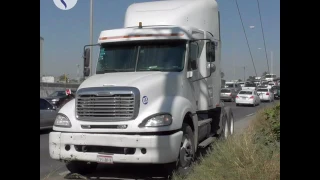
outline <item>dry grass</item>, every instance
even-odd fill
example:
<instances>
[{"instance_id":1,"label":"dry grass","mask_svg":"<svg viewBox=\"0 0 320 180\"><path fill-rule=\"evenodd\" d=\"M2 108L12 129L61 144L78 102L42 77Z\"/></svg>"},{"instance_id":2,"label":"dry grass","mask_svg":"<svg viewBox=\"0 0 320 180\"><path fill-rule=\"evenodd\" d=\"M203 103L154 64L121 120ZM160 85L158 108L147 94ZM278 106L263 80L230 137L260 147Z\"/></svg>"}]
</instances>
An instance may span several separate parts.
<instances>
[{"instance_id":1,"label":"dry grass","mask_svg":"<svg viewBox=\"0 0 320 180\"><path fill-rule=\"evenodd\" d=\"M193 171L189 176L185 178L177 176L172 177L175 180L185 179L192 180L276 180L280 179L280 110L280 104L275 106L258 112L253 122L242 135L233 136L224 141L220 141L214 144L211 151L201 162L194 166Z\"/></svg>"}]
</instances>

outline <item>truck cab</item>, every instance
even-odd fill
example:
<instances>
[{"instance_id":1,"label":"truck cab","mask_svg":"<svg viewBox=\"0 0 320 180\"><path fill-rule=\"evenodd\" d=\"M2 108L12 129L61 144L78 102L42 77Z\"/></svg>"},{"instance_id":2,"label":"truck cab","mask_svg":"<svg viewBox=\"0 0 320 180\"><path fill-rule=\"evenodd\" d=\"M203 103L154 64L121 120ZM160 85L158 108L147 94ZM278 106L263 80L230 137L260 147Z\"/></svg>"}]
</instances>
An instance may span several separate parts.
<instances>
[{"instance_id":1,"label":"truck cab","mask_svg":"<svg viewBox=\"0 0 320 180\"><path fill-rule=\"evenodd\" d=\"M67 167L71 172L86 173L93 171L99 163L130 163L171 164L178 173L189 168L198 148L206 147L220 137L225 138L233 133L233 115L231 109L226 107L220 100L221 78L221 47L219 14L216 0L180 0L178 1L157 1L141 3L136 3L128 7L123 28L101 31L98 41L100 51L95 74L87 78L79 87L76 93L76 97L61 108L58 114L53 128L54 132L50 132L49 141L50 156L54 159L67 161ZM89 76L90 52L88 47L94 45L89 45L84 47L84 76Z\"/></svg>"}]
</instances>

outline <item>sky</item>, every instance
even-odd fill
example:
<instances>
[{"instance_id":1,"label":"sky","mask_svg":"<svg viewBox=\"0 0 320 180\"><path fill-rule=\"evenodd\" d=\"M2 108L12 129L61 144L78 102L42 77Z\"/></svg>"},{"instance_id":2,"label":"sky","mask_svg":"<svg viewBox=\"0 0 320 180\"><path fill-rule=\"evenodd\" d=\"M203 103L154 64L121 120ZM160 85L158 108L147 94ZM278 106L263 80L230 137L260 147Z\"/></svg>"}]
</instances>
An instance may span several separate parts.
<instances>
[{"instance_id":1,"label":"sky","mask_svg":"<svg viewBox=\"0 0 320 180\"><path fill-rule=\"evenodd\" d=\"M56 7L53 0L40 0L40 36L44 38L43 63L43 70L45 74L57 76L66 73L72 78L77 78L77 64L80 64L80 77L82 73L82 60L83 46L90 43L90 33L89 29L90 19L90 0L78 0L77 4L70 10L62 10ZM236 5L235 0L217 0L220 12L221 24L222 58L221 56L222 70L225 75L224 79L228 80L237 79L255 75L255 73ZM254 62L258 76L267 70L267 63L262 34L258 9L257 0L238 0L240 11L247 35ZM270 67L273 58L271 70L280 77L280 0L259 0L268 58ZM97 43L100 32L104 30L119 28L123 27L125 13L128 6L133 3L144 2L153 0L93 0L93 43ZM94 66L98 57L98 49L94 49L93 54ZM254 29L249 27L254 25Z\"/></svg>"}]
</instances>

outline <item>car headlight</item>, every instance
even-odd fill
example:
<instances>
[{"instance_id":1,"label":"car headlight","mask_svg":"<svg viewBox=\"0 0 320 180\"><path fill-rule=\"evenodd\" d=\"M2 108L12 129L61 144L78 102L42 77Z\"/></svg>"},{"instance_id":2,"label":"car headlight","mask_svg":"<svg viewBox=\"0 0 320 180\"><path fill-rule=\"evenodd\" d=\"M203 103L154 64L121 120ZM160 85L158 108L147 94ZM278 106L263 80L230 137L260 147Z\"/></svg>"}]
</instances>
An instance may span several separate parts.
<instances>
[{"instance_id":1,"label":"car headlight","mask_svg":"<svg viewBox=\"0 0 320 180\"><path fill-rule=\"evenodd\" d=\"M68 117L62 114L58 114L56 117L54 124L54 126L61 127L70 128L72 126L70 120L67 118Z\"/></svg>"},{"instance_id":2,"label":"car headlight","mask_svg":"<svg viewBox=\"0 0 320 180\"><path fill-rule=\"evenodd\" d=\"M149 118L143 121L139 126L140 127L153 127L168 126L172 124L172 116L169 114L158 114L160 115L156 115Z\"/></svg>"}]
</instances>

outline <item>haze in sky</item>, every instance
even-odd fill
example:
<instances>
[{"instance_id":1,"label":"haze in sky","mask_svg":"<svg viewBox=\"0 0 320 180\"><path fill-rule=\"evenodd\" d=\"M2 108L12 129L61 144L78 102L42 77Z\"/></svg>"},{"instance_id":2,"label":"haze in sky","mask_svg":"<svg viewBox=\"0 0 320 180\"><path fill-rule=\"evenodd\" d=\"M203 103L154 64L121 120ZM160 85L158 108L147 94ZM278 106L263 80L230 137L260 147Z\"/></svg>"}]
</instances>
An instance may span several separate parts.
<instances>
[{"instance_id":1,"label":"haze in sky","mask_svg":"<svg viewBox=\"0 0 320 180\"><path fill-rule=\"evenodd\" d=\"M70 75L73 79L77 77L77 64L80 64L80 77L82 74L82 60L83 46L89 44L89 28L90 0L79 0L73 9L67 10L61 10L57 8L52 0L40 0L40 36L44 38L43 69L45 74L57 76L65 73ZM219 7L221 18L222 61L222 71L224 72L226 80L237 79L243 79L244 75L244 66L246 66L246 78L251 75L255 75L252 63L237 9L235 0L217 0ZM257 0L238 0L240 10L245 27L252 53L258 76L267 70L267 63L265 55L257 3ZM273 70L274 73L280 76L280 4L279 0L259 0L266 43L269 61L269 66L271 63L271 50L273 53ZM96 44L99 34L103 30L118 28L122 28L125 14L127 7L133 3L144 2L153 0L94 0L93 40ZM94 49L93 56L95 66L98 56L98 49Z\"/></svg>"}]
</instances>

